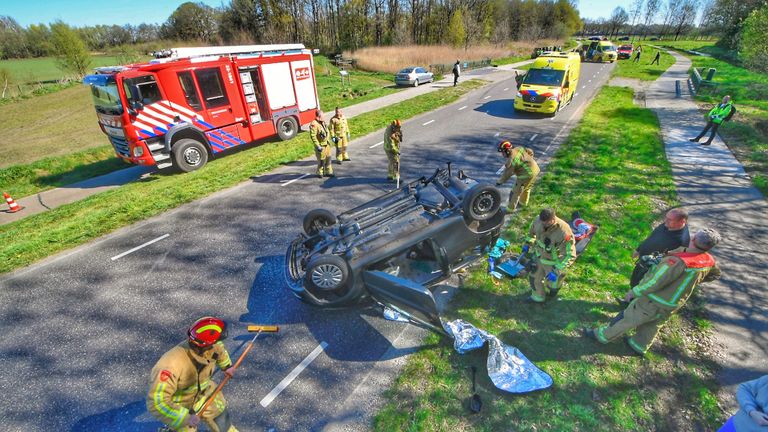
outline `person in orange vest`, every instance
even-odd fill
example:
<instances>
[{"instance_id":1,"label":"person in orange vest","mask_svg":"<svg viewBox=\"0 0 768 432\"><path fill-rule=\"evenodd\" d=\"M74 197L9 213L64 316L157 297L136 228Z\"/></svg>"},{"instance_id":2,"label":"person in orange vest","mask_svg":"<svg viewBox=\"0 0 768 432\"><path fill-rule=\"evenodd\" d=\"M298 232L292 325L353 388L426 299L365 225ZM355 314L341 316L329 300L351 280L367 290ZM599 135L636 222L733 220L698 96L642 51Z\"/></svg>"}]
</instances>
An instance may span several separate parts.
<instances>
[{"instance_id":1,"label":"person in orange vest","mask_svg":"<svg viewBox=\"0 0 768 432\"><path fill-rule=\"evenodd\" d=\"M195 432L198 426L202 421L213 432L238 432L231 423L226 401L221 392L203 413L198 412L218 385L210 379L217 367L229 375L233 373L232 362L228 353L222 342L227 336L226 322L214 317L204 317L195 321L187 332L187 340L174 347L163 355L154 366L150 374L150 384L146 399L146 405L149 412L173 431Z\"/></svg>"},{"instance_id":2,"label":"person in orange vest","mask_svg":"<svg viewBox=\"0 0 768 432\"><path fill-rule=\"evenodd\" d=\"M692 237L688 246L675 249L663 257L644 277L640 283L627 292L625 300L631 302L627 308L616 316L609 324L592 329L588 328L582 329L584 336L595 339L601 343L606 344L613 341L632 330L636 330L634 336L625 339L629 345L638 355L644 355L650 347L659 331L666 321L684 305L698 284L719 278L720 272L715 260L708 252L720 242L720 234L712 229L703 229Z\"/></svg>"},{"instance_id":3,"label":"person in orange vest","mask_svg":"<svg viewBox=\"0 0 768 432\"><path fill-rule=\"evenodd\" d=\"M540 168L534 158L534 153L532 149L527 148L520 146L514 148L510 142L505 140L499 143L497 150L507 159L503 172L495 185L500 186L509 179L512 175L516 175L516 181L514 186L510 193L507 209L510 213L517 208L518 203L525 207L529 203L531 189L537 177L540 172Z\"/></svg>"}]
</instances>

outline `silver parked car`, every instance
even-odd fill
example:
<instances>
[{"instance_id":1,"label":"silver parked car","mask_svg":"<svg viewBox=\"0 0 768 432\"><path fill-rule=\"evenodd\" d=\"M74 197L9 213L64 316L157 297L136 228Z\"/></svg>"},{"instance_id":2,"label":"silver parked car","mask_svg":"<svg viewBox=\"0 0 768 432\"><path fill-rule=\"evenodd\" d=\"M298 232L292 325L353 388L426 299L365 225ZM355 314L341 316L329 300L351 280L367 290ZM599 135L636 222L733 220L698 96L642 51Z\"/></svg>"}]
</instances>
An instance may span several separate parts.
<instances>
[{"instance_id":1,"label":"silver parked car","mask_svg":"<svg viewBox=\"0 0 768 432\"><path fill-rule=\"evenodd\" d=\"M395 74L395 83L398 85L407 85L415 87L423 83L432 82L434 78L432 73L421 67L407 67Z\"/></svg>"}]
</instances>

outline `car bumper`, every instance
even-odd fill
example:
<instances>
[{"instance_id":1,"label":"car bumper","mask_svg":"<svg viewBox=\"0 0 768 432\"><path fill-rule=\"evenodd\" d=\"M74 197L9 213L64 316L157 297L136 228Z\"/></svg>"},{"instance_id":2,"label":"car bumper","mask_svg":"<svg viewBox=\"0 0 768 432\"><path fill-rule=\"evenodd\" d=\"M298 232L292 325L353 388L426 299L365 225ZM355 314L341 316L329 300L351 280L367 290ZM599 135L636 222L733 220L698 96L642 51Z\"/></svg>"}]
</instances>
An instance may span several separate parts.
<instances>
[{"instance_id":1,"label":"car bumper","mask_svg":"<svg viewBox=\"0 0 768 432\"><path fill-rule=\"evenodd\" d=\"M631 54L626 53L622 53L618 55L619 60L620 59L629 59L631 56Z\"/></svg>"},{"instance_id":2,"label":"car bumper","mask_svg":"<svg viewBox=\"0 0 768 432\"><path fill-rule=\"evenodd\" d=\"M539 104L537 103L524 102L523 99L518 97L514 102L514 108L518 110L539 113L545 113L550 114L555 112L557 108L558 101L547 100L544 102Z\"/></svg>"},{"instance_id":3,"label":"car bumper","mask_svg":"<svg viewBox=\"0 0 768 432\"><path fill-rule=\"evenodd\" d=\"M395 84L397 85L401 85L412 86L416 81L416 79L411 80L403 79L395 79Z\"/></svg>"}]
</instances>

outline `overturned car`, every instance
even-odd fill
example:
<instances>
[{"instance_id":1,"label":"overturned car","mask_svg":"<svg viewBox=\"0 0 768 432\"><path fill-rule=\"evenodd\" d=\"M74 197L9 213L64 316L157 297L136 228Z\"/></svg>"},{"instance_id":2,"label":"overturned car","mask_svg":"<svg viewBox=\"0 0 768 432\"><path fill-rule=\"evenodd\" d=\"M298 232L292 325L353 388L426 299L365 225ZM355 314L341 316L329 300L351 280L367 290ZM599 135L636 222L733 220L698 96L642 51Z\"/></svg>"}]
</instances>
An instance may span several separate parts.
<instances>
[{"instance_id":1,"label":"overturned car","mask_svg":"<svg viewBox=\"0 0 768 432\"><path fill-rule=\"evenodd\" d=\"M460 170L454 174L449 163L447 168L437 169L430 178L423 177L349 211L336 215L324 209L311 210L305 217L303 223L304 232L291 242L286 254L285 275L289 288L302 300L317 306L334 307L349 305L369 296L378 302L407 314L412 319L442 330L429 287L443 280L481 256L484 248L496 242L504 219L500 191L491 185L479 183Z\"/></svg>"}]
</instances>

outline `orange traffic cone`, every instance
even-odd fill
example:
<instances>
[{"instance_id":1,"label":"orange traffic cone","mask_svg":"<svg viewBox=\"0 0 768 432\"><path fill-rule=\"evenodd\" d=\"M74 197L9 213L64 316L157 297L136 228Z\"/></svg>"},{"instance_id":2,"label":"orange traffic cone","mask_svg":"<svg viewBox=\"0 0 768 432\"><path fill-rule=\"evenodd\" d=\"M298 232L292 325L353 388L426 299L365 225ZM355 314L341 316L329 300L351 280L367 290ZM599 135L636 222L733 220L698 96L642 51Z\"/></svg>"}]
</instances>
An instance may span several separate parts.
<instances>
[{"instance_id":1,"label":"orange traffic cone","mask_svg":"<svg viewBox=\"0 0 768 432\"><path fill-rule=\"evenodd\" d=\"M10 213L14 213L19 211L25 208L16 203L10 195L6 193L2 193L10 209L8 212Z\"/></svg>"}]
</instances>

